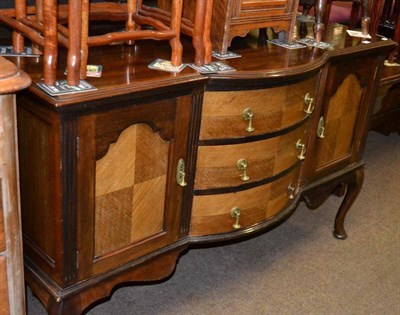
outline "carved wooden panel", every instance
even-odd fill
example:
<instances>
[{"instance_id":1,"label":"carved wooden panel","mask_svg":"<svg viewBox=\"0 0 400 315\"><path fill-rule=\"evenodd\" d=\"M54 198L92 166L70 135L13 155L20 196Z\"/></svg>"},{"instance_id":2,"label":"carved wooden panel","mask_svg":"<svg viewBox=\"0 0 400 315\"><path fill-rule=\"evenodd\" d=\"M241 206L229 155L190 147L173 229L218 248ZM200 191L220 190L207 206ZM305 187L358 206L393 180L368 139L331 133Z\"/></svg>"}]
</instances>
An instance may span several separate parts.
<instances>
[{"instance_id":1,"label":"carved wooden panel","mask_svg":"<svg viewBox=\"0 0 400 315\"><path fill-rule=\"evenodd\" d=\"M306 137L305 133L307 124L298 129L281 136L259 141L245 143L232 145L202 146L198 147L198 155L196 173L195 189L205 189L226 187L239 186L245 183L249 183L269 178L286 170L297 163L299 151L296 147L297 140L301 140L304 144ZM246 159L247 163L247 169L248 181L244 182L240 177L244 172L237 169L237 162L242 159Z\"/></svg>"},{"instance_id":2,"label":"carved wooden panel","mask_svg":"<svg viewBox=\"0 0 400 315\"><path fill-rule=\"evenodd\" d=\"M316 77L310 79L299 83L285 86L266 89L242 91L218 92L206 92L204 96L200 139L215 139L252 136L281 130L297 123L306 117L304 110L307 106L304 101L304 97L308 92L314 98L316 87ZM253 111L253 126L255 130L249 133L246 129L250 123L242 118L243 111L249 108Z\"/></svg>"},{"instance_id":3,"label":"carved wooden panel","mask_svg":"<svg viewBox=\"0 0 400 315\"><path fill-rule=\"evenodd\" d=\"M168 143L160 138L158 133L154 133L149 126L141 124L131 126L122 132L116 143L112 144L106 155L96 162L96 180L95 233L95 255L100 256L122 247L155 235L163 231L164 217L164 205L166 186L166 181L168 150Z\"/></svg>"},{"instance_id":4,"label":"carved wooden panel","mask_svg":"<svg viewBox=\"0 0 400 315\"><path fill-rule=\"evenodd\" d=\"M318 141L317 168L320 168L327 164L345 157L351 153L354 129L358 116L363 89L360 84L359 80L353 73L352 75L347 76L329 101L328 110L325 116L325 131L326 137Z\"/></svg>"},{"instance_id":5,"label":"carved wooden panel","mask_svg":"<svg viewBox=\"0 0 400 315\"><path fill-rule=\"evenodd\" d=\"M236 230L232 227L236 220L230 215L233 207L241 207L240 223L243 228L262 222L274 216L286 206L290 200L287 187L291 184L295 187L297 186L298 168L290 173L273 182L250 189L234 193L198 196L194 197L192 212L192 217L190 235L195 236L200 236L230 232Z\"/></svg>"},{"instance_id":6,"label":"carved wooden panel","mask_svg":"<svg viewBox=\"0 0 400 315\"><path fill-rule=\"evenodd\" d=\"M6 257L2 256L0 256L0 298L1 296L0 303L0 314L4 315L8 315L10 311L9 302L8 284L7 277L7 261Z\"/></svg>"}]
</instances>

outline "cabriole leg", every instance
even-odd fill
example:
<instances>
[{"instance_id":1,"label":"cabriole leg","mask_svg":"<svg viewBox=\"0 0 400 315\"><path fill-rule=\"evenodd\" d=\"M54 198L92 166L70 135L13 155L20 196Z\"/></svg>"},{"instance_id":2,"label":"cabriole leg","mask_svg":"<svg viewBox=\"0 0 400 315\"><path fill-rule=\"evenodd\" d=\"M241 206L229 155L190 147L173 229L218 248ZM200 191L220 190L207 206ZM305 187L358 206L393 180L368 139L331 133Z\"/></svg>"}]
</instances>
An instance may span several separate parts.
<instances>
[{"instance_id":1,"label":"cabriole leg","mask_svg":"<svg viewBox=\"0 0 400 315\"><path fill-rule=\"evenodd\" d=\"M364 177L364 166L354 171L352 180L349 181L347 185L347 190L343 200L338 211L335 219L333 235L339 239L346 239L347 235L344 226L344 221L347 213L351 207L358 195L361 189Z\"/></svg>"}]
</instances>

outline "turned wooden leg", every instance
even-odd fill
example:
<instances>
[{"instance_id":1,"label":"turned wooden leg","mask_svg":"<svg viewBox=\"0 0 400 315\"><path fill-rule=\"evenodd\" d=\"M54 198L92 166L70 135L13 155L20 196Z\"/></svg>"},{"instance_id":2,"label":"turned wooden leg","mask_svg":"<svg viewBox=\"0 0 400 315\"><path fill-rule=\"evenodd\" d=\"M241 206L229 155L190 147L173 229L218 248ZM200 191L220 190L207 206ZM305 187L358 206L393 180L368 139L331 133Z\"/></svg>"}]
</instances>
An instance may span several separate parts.
<instances>
[{"instance_id":1,"label":"turned wooden leg","mask_svg":"<svg viewBox=\"0 0 400 315\"><path fill-rule=\"evenodd\" d=\"M44 0L43 5L44 25L46 26L44 30L44 52L43 59L44 83L47 85L54 85L56 81L56 72L58 52L57 39L57 4L55 0Z\"/></svg>"},{"instance_id":2,"label":"turned wooden leg","mask_svg":"<svg viewBox=\"0 0 400 315\"><path fill-rule=\"evenodd\" d=\"M181 24L182 10L183 0L173 0L172 4L171 15L171 29L175 35L170 41L170 45L172 50L171 61L172 66L180 66L182 63L182 56L183 48L180 39L180 32Z\"/></svg>"},{"instance_id":3,"label":"turned wooden leg","mask_svg":"<svg viewBox=\"0 0 400 315\"><path fill-rule=\"evenodd\" d=\"M339 239L346 239L347 235L344 228L344 221L347 213L351 207L358 195L362 186L363 181L364 177L364 166L354 171L352 178L347 185L347 190L343 200L338 211L335 219L333 235Z\"/></svg>"},{"instance_id":4,"label":"turned wooden leg","mask_svg":"<svg viewBox=\"0 0 400 315\"><path fill-rule=\"evenodd\" d=\"M327 4L327 0L316 0L314 5L315 11L315 18L316 20L314 26L314 30L315 40L319 43L322 39L324 34L325 26L323 22L325 20ZM331 2L330 0L328 5L330 5L332 1Z\"/></svg>"},{"instance_id":5,"label":"turned wooden leg","mask_svg":"<svg viewBox=\"0 0 400 315\"><path fill-rule=\"evenodd\" d=\"M206 11L204 19L204 30L203 34L204 52L204 63L207 64L211 63L212 56L212 52L211 31L211 21L213 9L213 1L215 0L207 0L206 3Z\"/></svg>"},{"instance_id":6,"label":"turned wooden leg","mask_svg":"<svg viewBox=\"0 0 400 315\"><path fill-rule=\"evenodd\" d=\"M192 43L195 50L195 57L194 61L195 65L200 66L204 65L204 57L205 49L203 39L203 35L205 24L206 5L206 1L200 0L196 0L196 12L194 24L193 29Z\"/></svg>"},{"instance_id":7,"label":"turned wooden leg","mask_svg":"<svg viewBox=\"0 0 400 315\"><path fill-rule=\"evenodd\" d=\"M368 0L362 0L362 20L361 18L362 34L364 35L368 35L369 33L370 24L371 20L368 13Z\"/></svg>"},{"instance_id":8,"label":"turned wooden leg","mask_svg":"<svg viewBox=\"0 0 400 315\"><path fill-rule=\"evenodd\" d=\"M68 47L67 66L68 73L67 74L67 83L70 85L75 86L79 85L80 74L81 70L81 54L82 32L82 4L81 0L69 0L69 15L68 19L69 35ZM88 34L83 34L86 36Z\"/></svg>"}]
</instances>

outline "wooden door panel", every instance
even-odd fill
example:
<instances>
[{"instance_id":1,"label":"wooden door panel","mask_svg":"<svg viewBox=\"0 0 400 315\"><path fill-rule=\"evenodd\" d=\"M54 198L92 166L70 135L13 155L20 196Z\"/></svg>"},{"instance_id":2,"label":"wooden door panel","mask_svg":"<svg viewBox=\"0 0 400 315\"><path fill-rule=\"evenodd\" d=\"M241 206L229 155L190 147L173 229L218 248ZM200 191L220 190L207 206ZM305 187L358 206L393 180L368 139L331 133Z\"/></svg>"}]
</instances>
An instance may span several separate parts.
<instances>
[{"instance_id":1,"label":"wooden door panel","mask_svg":"<svg viewBox=\"0 0 400 315\"><path fill-rule=\"evenodd\" d=\"M81 116L78 121L79 155L83 157L78 159L78 198L77 203L78 223L79 279L104 272L164 247L178 240L180 231L183 188L176 183L176 171L179 158L186 159L188 135L191 116L191 96L184 96L173 99L168 99L147 104L123 107L112 110Z\"/></svg>"},{"instance_id":2,"label":"wooden door panel","mask_svg":"<svg viewBox=\"0 0 400 315\"><path fill-rule=\"evenodd\" d=\"M120 136L116 143L111 146L109 151L106 155L96 162L95 223L95 254L96 258L109 253L115 250L163 232L164 220L164 202L165 198L168 150L168 143L163 140L146 125L140 124L128 127Z\"/></svg>"}]
</instances>

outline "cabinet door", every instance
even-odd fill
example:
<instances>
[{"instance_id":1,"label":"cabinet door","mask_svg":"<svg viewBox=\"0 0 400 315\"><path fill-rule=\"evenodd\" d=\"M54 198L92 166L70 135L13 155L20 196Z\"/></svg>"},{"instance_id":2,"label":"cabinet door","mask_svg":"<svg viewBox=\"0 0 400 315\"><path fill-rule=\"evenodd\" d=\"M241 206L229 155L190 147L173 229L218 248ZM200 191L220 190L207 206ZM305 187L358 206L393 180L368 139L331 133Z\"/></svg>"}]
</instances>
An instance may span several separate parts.
<instances>
[{"instance_id":1,"label":"cabinet door","mask_svg":"<svg viewBox=\"0 0 400 315\"><path fill-rule=\"evenodd\" d=\"M166 246L178 240L180 232L183 187L177 183L177 165L180 158L186 162L188 134L191 115L191 96L186 96L152 103L125 107L78 117L78 140L79 154L77 168L78 245L79 275L81 279L85 277L107 271Z\"/></svg>"},{"instance_id":2,"label":"cabinet door","mask_svg":"<svg viewBox=\"0 0 400 315\"><path fill-rule=\"evenodd\" d=\"M361 151L365 142L367 118L372 102L379 62L379 56L368 56L337 62L330 67L327 78L328 78L323 96L324 101L321 116L315 117L319 125L314 127L318 130L316 139L313 163L314 176L318 176L355 162L361 159Z\"/></svg>"}]
</instances>

